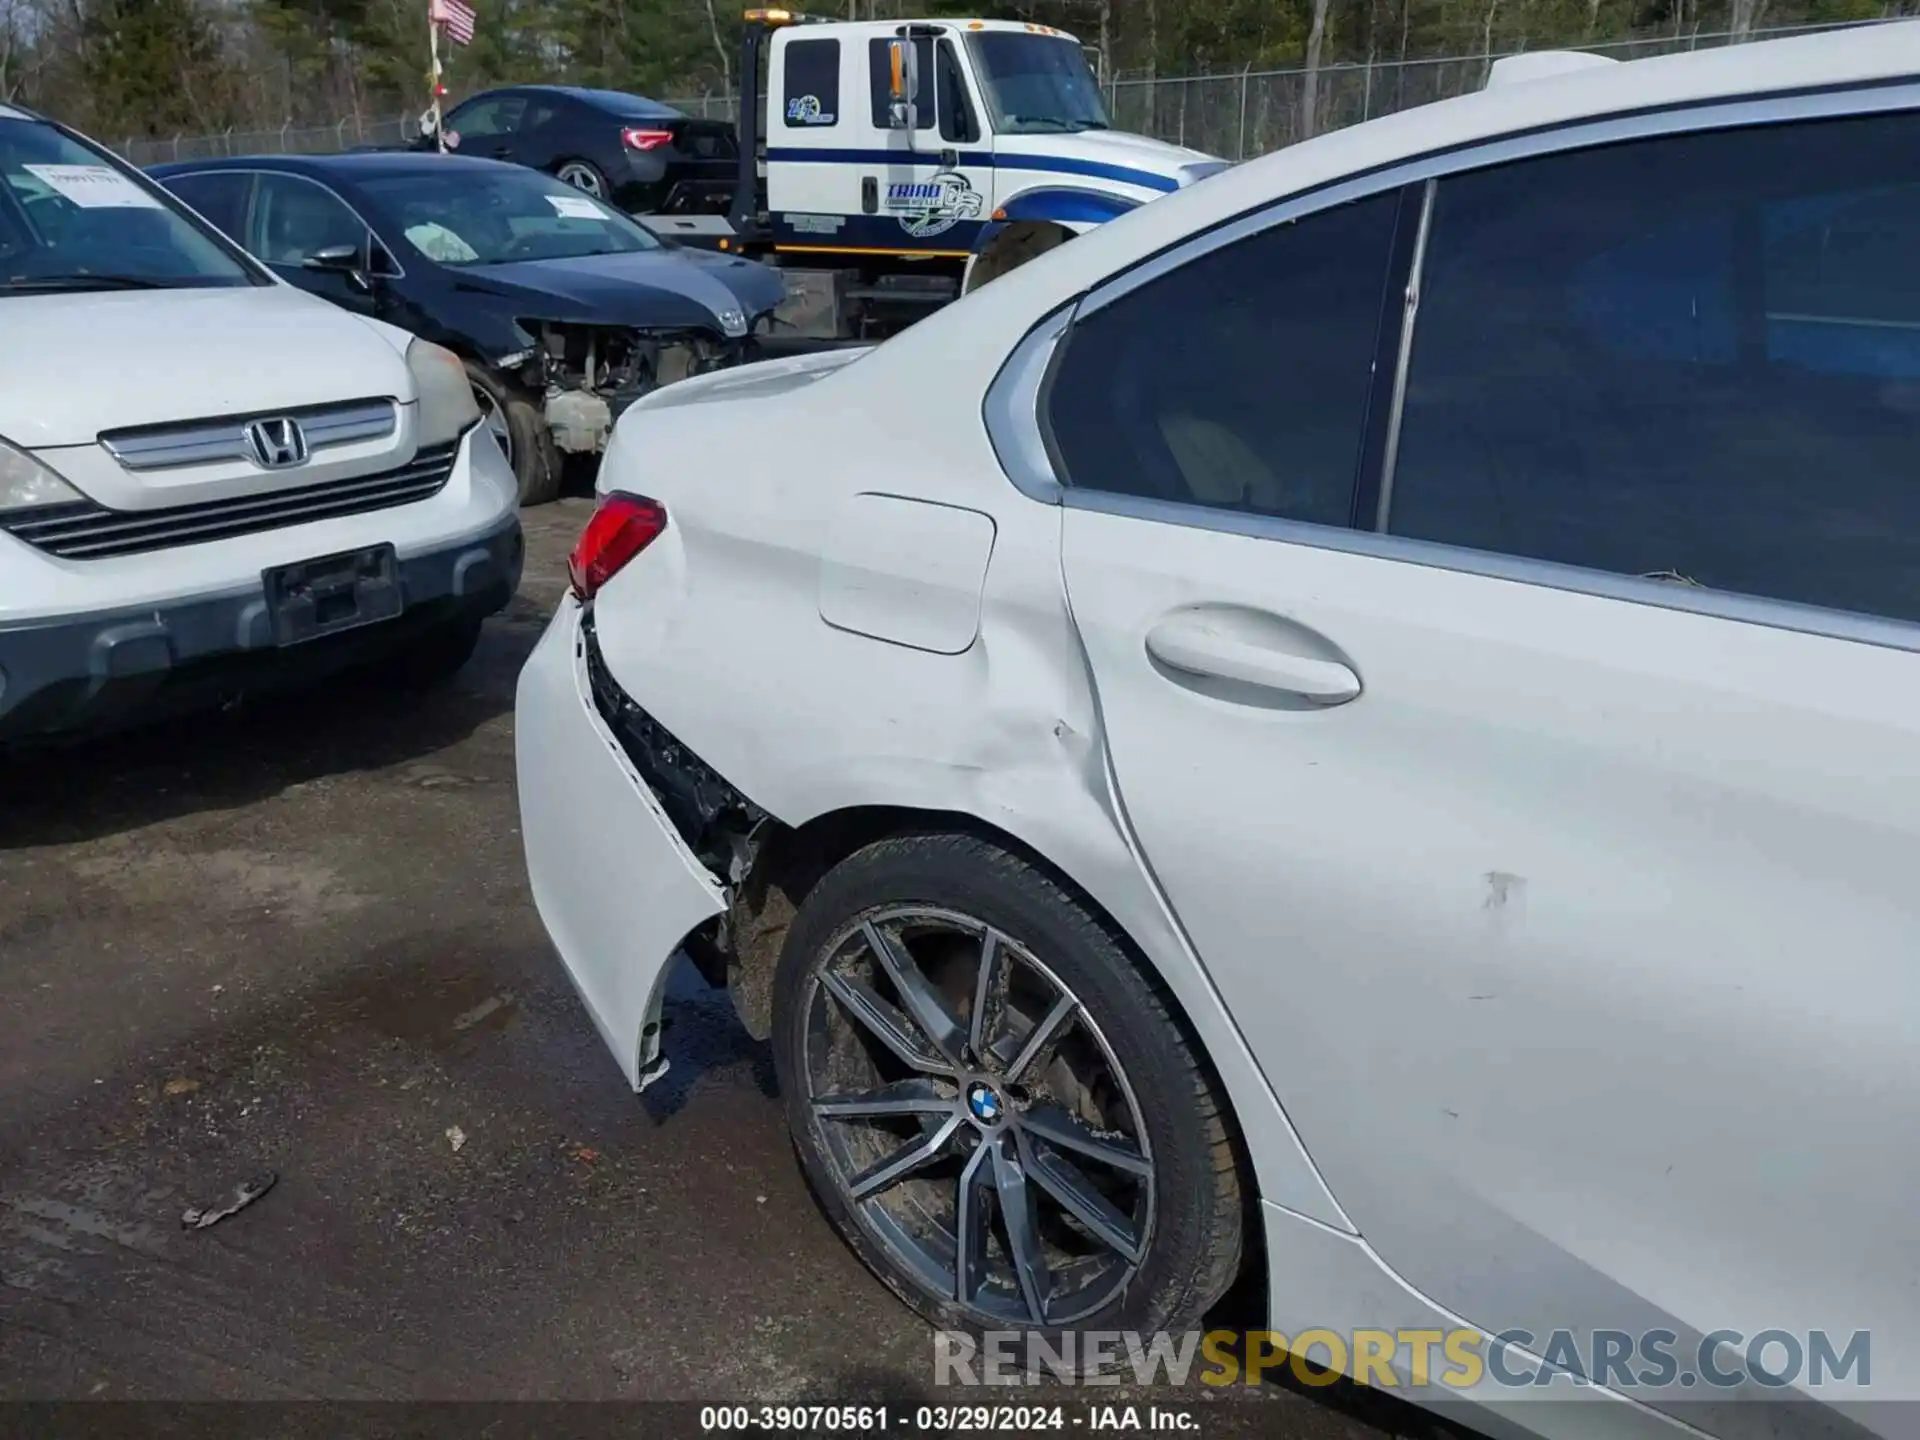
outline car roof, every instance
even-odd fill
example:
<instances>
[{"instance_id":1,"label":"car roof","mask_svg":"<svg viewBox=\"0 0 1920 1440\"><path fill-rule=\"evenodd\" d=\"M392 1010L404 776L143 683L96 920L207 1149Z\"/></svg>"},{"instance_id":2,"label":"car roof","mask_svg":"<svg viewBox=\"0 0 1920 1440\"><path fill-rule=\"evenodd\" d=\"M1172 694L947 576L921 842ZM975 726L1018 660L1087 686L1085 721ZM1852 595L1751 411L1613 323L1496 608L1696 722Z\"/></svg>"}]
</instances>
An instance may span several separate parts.
<instances>
[{"instance_id":1,"label":"car roof","mask_svg":"<svg viewBox=\"0 0 1920 1440\"><path fill-rule=\"evenodd\" d=\"M526 175L525 167L479 157L416 151L358 151L324 155L252 155L169 162L148 167L148 173L158 177L223 170L270 170L325 179L355 180L429 173L446 173L448 166L472 171L507 170Z\"/></svg>"},{"instance_id":2,"label":"car roof","mask_svg":"<svg viewBox=\"0 0 1920 1440\"><path fill-rule=\"evenodd\" d=\"M1623 115L1766 96L1848 88L1920 78L1920 19L1867 24L1816 34L1641 59L1519 80L1346 127L1233 166L1133 211L1112 242L1134 255L1155 249L1292 195L1429 156L1504 138ZM1091 265L1107 244L1104 225L1075 241Z\"/></svg>"},{"instance_id":3,"label":"car roof","mask_svg":"<svg viewBox=\"0 0 1920 1440\"><path fill-rule=\"evenodd\" d=\"M577 86L550 84L530 84L499 88L481 94L509 93L544 94L562 96L616 115L653 118L680 117L683 112L657 101L631 93Z\"/></svg>"}]
</instances>

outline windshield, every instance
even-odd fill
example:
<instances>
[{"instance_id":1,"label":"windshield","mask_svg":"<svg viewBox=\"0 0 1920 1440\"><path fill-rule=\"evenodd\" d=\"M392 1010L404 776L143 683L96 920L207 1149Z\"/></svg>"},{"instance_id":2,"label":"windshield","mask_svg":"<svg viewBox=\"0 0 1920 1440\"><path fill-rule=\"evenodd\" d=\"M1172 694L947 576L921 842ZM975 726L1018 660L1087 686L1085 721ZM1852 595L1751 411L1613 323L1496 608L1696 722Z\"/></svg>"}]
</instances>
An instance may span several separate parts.
<instances>
[{"instance_id":1,"label":"windshield","mask_svg":"<svg viewBox=\"0 0 1920 1440\"><path fill-rule=\"evenodd\" d=\"M266 283L155 187L144 185L96 151L46 123L0 109L0 251L0 295L68 291L241 286Z\"/></svg>"},{"instance_id":2,"label":"windshield","mask_svg":"<svg viewBox=\"0 0 1920 1440\"><path fill-rule=\"evenodd\" d=\"M983 31L968 35L985 98L998 133L1055 133L1109 128L1109 119L1096 80L1078 43L1068 38L1004 31Z\"/></svg>"},{"instance_id":3,"label":"windshield","mask_svg":"<svg viewBox=\"0 0 1920 1440\"><path fill-rule=\"evenodd\" d=\"M357 187L415 250L428 259L445 265L464 266L561 259L656 250L663 242L632 219L578 190L528 169L450 164L441 173L416 171L360 180Z\"/></svg>"}]
</instances>

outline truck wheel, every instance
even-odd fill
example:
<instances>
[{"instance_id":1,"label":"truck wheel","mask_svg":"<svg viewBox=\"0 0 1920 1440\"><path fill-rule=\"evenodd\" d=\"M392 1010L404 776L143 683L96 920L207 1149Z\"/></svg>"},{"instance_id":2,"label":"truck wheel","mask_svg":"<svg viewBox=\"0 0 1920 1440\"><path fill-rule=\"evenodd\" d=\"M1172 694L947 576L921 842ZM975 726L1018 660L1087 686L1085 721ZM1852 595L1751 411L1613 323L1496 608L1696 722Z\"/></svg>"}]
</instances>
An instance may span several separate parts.
<instances>
[{"instance_id":1,"label":"truck wheel","mask_svg":"<svg viewBox=\"0 0 1920 1440\"><path fill-rule=\"evenodd\" d=\"M609 187L606 178L597 167L586 161L573 160L563 163L557 170L556 177L561 181L597 198L606 199Z\"/></svg>"},{"instance_id":2,"label":"truck wheel","mask_svg":"<svg viewBox=\"0 0 1920 1440\"><path fill-rule=\"evenodd\" d=\"M990 281L1071 239L1072 233L1057 225L1044 222L1021 222L1010 226L992 241L986 250L972 260L966 276L965 293L971 293Z\"/></svg>"},{"instance_id":3,"label":"truck wheel","mask_svg":"<svg viewBox=\"0 0 1920 1440\"><path fill-rule=\"evenodd\" d=\"M545 504L557 499L562 482L562 468L541 410L524 392L510 385L490 371L468 361L466 367L473 393L485 426L505 455L516 477L520 505L527 506Z\"/></svg>"}]
</instances>

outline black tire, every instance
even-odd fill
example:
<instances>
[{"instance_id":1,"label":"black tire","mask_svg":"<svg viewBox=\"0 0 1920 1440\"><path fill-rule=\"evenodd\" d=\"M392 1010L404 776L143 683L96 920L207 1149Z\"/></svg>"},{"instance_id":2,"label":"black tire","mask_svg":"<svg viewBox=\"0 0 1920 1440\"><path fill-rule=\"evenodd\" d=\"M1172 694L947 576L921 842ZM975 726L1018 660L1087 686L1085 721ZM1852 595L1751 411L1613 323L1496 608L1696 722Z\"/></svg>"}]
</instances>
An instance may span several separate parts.
<instances>
[{"instance_id":1,"label":"black tire","mask_svg":"<svg viewBox=\"0 0 1920 1440\"><path fill-rule=\"evenodd\" d=\"M793 1141L810 1186L831 1222L862 1261L906 1303L938 1327L963 1330L1020 1329L1055 1338L1065 1331L1190 1329L1233 1282L1242 1258L1242 1199L1228 1108L1167 1000L1111 932L1057 881L1024 860L974 836L921 834L880 841L854 854L824 877L800 906L777 965L774 999L774 1059ZM808 1056L832 1054L818 1006L840 1006L838 1024L851 1024L845 1004L822 993L821 971L834 957L860 953L861 941L841 941L861 920L919 905L975 918L1036 957L1070 993L1122 1072L1149 1155L1153 1189L1141 1259L1116 1294L1093 1311L1063 1317L1065 1323L1014 1322L980 1313L919 1279L870 1217L876 1212L852 1200L828 1148L825 1126L862 1123L820 1119L812 1106ZM1052 1099L1015 1084L1020 1110ZM1043 1091L1054 1071L1050 1063L1023 1076ZM945 1181L927 1180L928 1194Z\"/></svg>"},{"instance_id":2,"label":"black tire","mask_svg":"<svg viewBox=\"0 0 1920 1440\"><path fill-rule=\"evenodd\" d=\"M510 436L509 456L516 480L521 506L543 505L559 498L564 470L541 409L530 395L489 370L470 361L465 364L469 379L484 412L490 403L504 421Z\"/></svg>"}]
</instances>

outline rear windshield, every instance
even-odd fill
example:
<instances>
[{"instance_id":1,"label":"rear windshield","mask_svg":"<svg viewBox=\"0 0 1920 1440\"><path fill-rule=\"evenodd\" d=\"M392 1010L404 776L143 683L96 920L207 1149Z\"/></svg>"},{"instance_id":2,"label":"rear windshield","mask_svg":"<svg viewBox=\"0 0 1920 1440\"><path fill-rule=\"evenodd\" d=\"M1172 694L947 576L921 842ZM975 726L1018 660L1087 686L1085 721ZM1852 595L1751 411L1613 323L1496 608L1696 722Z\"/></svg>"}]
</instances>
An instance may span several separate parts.
<instances>
[{"instance_id":1,"label":"rear windshield","mask_svg":"<svg viewBox=\"0 0 1920 1440\"><path fill-rule=\"evenodd\" d=\"M59 291L241 286L267 283L198 223L181 213L164 191L139 179L98 151L46 123L0 109L0 248L0 296Z\"/></svg>"}]
</instances>

